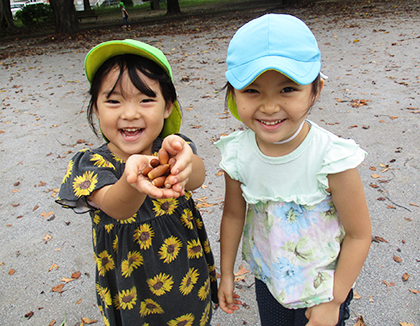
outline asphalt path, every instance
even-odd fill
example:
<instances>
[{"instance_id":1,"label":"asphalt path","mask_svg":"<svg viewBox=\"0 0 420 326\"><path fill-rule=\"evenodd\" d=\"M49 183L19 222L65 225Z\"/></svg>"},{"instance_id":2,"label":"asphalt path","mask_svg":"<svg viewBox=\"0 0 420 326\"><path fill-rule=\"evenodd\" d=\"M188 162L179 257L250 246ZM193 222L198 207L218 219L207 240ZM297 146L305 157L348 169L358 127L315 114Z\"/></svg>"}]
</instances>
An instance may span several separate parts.
<instances>
[{"instance_id":1,"label":"asphalt path","mask_svg":"<svg viewBox=\"0 0 420 326\"><path fill-rule=\"evenodd\" d=\"M364 183L373 226L373 241L369 255L355 286L358 295L351 305L351 318L347 325L364 322L368 326L420 325L420 188L420 139L419 134L420 98L420 21L418 1L398 3L370 2L369 6L347 5L338 10L298 9L283 9L270 6L237 12L234 16L205 18L190 21L187 31L156 33L134 26L131 31L114 30L88 40L28 46L27 55L23 55L26 41L19 43L20 53L0 61L0 160L2 185L0 189L0 325L61 325L65 320L67 326L98 319L94 325L103 325L96 305L90 217L86 215L77 215L58 206L54 201L69 160L79 150L101 144L88 127L85 116L88 86L83 69L84 57L90 48L100 42L111 39L135 38L160 48L167 56L173 68L177 90L183 110L182 132L194 140L207 168L206 182L194 194L204 218L218 267L219 263L219 227L223 205L224 185L219 166L220 154L213 144L222 135L244 127L224 109L225 60L228 43L237 28L250 19L268 12L291 13L304 20L314 32L322 52L322 72L328 76L321 98L314 106L309 118L337 135L355 140L370 154L358 169ZM214 312L212 325L260 325L254 292L253 276L239 254L235 270L245 272L238 277L237 290L245 304L234 315L227 315L219 309ZM0 51L10 50L10 45L1 44Z\"/></svg>"}]
</instances>

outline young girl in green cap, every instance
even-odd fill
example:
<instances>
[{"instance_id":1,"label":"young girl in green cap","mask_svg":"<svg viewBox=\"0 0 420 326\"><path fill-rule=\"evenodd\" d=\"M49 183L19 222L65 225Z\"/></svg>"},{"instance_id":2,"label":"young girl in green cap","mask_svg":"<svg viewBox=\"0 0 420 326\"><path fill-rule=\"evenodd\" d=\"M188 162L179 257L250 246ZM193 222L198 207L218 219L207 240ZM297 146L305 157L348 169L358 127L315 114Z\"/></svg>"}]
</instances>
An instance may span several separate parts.
<instances>
[{"instance_id":1,"label":"young girl in green cap","mask_svg":"<svg viewBox=\"0 0 420 326\"><path fill-rule=\"evenodd\" d=\"M235 132L216 143L222 154L221 166L225 172L226 190L221 228L221 279L219 287L219 305L225 312L232 313L240 307L239 296L234 293L234 265L237 249L243 232L242 256L248 261L255 276L256 295L262 326L327 326L342 325L349 316L348 306L352 296L352 287L367 257L371 240L371 226L362 183L356 168L364 159L366 154L354 141L337 137L307 119L310 109L318 98L324 84L324 76L320 72L321 62L320 53L314 35L301 20L289 15L268 14L247 23L236 32L229 45L227 59L227 103L232 114L246 125L247 130Z\"/></svg>"},{"instance_id":2,"label":"young girl in green cap","mask_svg":"<svg viewBox=\"0 0 420 326\"><path fill-rule=\"evenodd\" d=\"M88 120L95 133L94 116L98 119L100 130L106 142L98 148L80 151L71 160L61 186L57 203L78 213L89 213L92 220L93 244L96 267L96 288L98 304L103 315L105 325L149 326L174 325L209 325L212 312L212 301L217 302L217 287L214 261L203 221L189 191L201 186L205 177L204 163L196 154L196 147L190 139L178 133L180 127L181 115L172 78L171 67L162 52L156 48L135 40L105 42L93 48L88 54L85 61L86 76L91 85L90 92L91 98L88 108ZM175 159L163 187L157 187L143 173L157 155L162 161L167 156Z\"/></svg>"}]
</instances>

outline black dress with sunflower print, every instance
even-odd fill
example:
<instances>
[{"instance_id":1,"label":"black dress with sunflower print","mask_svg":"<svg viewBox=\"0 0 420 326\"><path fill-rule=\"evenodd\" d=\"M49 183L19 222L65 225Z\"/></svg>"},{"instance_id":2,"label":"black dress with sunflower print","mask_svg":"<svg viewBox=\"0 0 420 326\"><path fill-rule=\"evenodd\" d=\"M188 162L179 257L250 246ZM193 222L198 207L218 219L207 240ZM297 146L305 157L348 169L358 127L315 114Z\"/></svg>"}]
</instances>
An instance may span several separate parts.
<instances>
[{"instance_id":1,"label":"black dress with sunflower print","mask_svg":"<svg viewBox=\"0 0 420 326\"><path fill-rule=\"evenodd\" d=\"M87 149L76 154L70 162L59 193L58 203L79 213L89 212L92 222L94 257L96 265L96 289L98 304L103 316L105 325L148 326L209 325L212 312L212 301L217 303L217 283L213 256L202 218L189 192L180 198L158 199L147 198L136 214L129 219L120 221L112 218L89 204L86 198L94 191L116 182L122 176L125 166L124 162L113 154L105 144L94 150ZM153 150L156 154L163 142L160 138L153 143ZM188 141L195 153L195 146L187 137L179 135Z\"/></svg>"}]
</instances>

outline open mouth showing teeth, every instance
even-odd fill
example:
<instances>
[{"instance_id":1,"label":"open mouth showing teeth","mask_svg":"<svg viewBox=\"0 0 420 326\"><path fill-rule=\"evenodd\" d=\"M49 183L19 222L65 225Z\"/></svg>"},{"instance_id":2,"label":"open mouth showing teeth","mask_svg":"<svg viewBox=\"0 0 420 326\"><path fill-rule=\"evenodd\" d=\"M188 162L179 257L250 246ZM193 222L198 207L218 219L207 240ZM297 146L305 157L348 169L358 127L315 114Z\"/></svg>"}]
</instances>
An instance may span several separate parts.
<instances>
[{"instance_id":1,"label":"open mouth showing teeth","mask_svg":"<svg viewBox=\"0 0 420 326\"><path fill-rule=\"evenodd\" d=\"M285 119L282 120L270 121L259 120L260 123L261 121L261 123L266 125L271 126L278 124L284 121Z\"/></svg>"},{"instance_id":2,"label":"open mouth showing teeth","mask_svg":"<svg viewBox=\"0 0 420 326\"><path fill-rule=\"evenodd\" d=\"M123 129L120 129L120 131L124 136L129 137L135 136L139 134L143 131L143 129L135 128L127 128Z\"/></svg>"}]
</instances>

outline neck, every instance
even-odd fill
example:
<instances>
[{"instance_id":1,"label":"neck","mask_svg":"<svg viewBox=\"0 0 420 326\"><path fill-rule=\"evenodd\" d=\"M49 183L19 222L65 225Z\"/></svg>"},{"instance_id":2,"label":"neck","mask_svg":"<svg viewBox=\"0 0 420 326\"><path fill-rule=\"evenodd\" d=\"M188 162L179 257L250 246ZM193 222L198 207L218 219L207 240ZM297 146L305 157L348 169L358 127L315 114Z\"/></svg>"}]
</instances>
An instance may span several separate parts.
<instances>
[{"instance_id":1,"label":"neck","mask_svg":"<svg viewBox=\"0 0 420 326\"><path fill-rule=\"evenodd\" d=\"M283 144L287 143L291 141L297 137L301 131L304 125L305 121L305 119L301 124L297 130L292 136L285 140L277 142L273 142L273 144Z\"/></svg>"}]
</instances>

